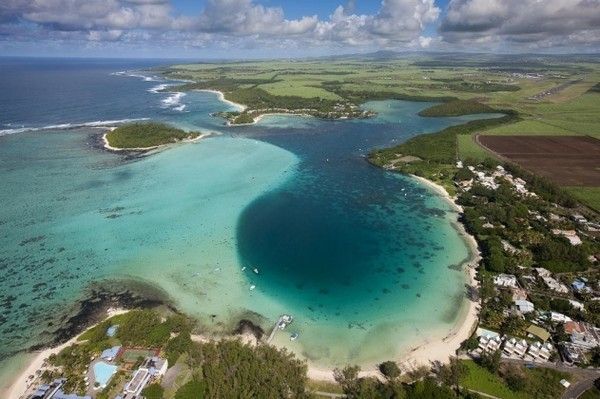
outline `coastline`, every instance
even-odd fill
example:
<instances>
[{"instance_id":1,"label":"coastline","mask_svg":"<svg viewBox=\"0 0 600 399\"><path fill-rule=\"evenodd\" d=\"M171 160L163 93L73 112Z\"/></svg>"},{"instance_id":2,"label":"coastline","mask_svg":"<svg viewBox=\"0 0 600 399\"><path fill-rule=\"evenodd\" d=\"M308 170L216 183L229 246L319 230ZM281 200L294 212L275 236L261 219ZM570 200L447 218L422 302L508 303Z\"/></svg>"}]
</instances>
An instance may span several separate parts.
<instances>
[{"instance_id":1,"label":"coastline","mask_svg":"<svg viewBox=\"0 0 600 399\"><path fill-rule=\"evenodd\" d=\"M239 111L243 111L247 109L247 106L242 104L236 103L230 100L226 99L223 92L217 90L209 89L198 89L194 91L204 92L215 93L220 101L233 106L239 109Z\"/></svg>"},{"instance_id":2,"label":"coastline","mask_svg":"<svg viewBox=\"0 0 600 399\"><path fill-rule=\"evenodd\" d=\"M50 355L57 354L65 348L77 342L80 336L98 324L94 324L80 333L70 339L66 342L57 346L47 348L32 352L34 356L29 362L26 368L17 374L4 392L0 390L0 396L10 399L21 399L28 390L34 385L37 379L36 372L41 369ZM121 308L108 308L105 319L121 314L127 313L129 310ZM30 378L32 376L35 378Z\"/></svg>"},{"instance_id":3,"label":"coastline","mask_svg":"<svg viewBox=\"0 0 600 399\"><path fill-rule=\"evenodd\" d=\"M116 152L139 151L149 151L161 148L171 144L175 144L176 143L171 143L154 146L146 147L120 148L114 147L110 145L106 137L108 133L117 127L110 127L102 136L103 146L105 150ZM208 137L212 135L212 133L203 133L192 139L184 139L178 143L188 143L198 141L204 138Z\"/></svg>"}]
</instances>

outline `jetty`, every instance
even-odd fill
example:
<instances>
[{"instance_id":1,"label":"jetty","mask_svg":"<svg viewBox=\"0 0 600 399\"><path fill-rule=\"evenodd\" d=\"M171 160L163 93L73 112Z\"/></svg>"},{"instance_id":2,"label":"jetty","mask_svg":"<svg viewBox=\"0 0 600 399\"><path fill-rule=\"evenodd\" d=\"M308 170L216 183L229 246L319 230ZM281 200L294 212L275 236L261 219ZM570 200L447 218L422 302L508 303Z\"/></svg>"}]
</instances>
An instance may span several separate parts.
<instances>
[{"instance_id":1,"label":"jetty","mask_svg":"<svg viewBox=\"0 0 600 399\"><path fill-rule=\"evenodd\" d=\"M269 343L272 341L275 335L279 330L283 330L293 321L293 317L290 315L284 314L279 317L279 318L273 327L273 328L266 342Z\"/></svg>"}]
</instances>

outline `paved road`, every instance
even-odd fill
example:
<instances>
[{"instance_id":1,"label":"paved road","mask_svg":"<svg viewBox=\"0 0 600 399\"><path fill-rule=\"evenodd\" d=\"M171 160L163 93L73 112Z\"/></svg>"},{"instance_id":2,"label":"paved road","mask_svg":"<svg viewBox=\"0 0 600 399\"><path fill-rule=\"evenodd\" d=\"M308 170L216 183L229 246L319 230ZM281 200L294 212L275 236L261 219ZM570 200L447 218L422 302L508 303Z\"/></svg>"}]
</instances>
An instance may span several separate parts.
<instances>
[{"instance_id":1,"label":"paved road","mask_svg":"<svg viewBox=\"0 0 600 399\"><path fill-rule=\"evenodd\" d=\"M562 396L562 399L576 399L580 397L584 392L593 387L595 378L588 378L571 385L564 393Z\"/></svg>"}]
</instances>

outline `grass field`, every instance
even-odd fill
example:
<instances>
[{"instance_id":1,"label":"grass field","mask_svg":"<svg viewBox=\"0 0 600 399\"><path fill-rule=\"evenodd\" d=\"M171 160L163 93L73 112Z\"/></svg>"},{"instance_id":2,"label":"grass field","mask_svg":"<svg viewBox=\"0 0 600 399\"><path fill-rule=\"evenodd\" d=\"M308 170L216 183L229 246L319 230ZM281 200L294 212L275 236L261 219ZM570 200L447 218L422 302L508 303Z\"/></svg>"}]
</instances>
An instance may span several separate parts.
<instances>
[{"instance_id":1,"label":"grass field","mask_svg":"<svg viewBox=\"0 0 600 399\"><path fill-rule=\"evenodd\" d=\"M580 201L600 213L600 187L566 187L567 190L576 198Z\"/></svg>"},{"instance_id":2,"label":"grass field","mask_svg":"<svg viewBox=\"0 0 600 399\"><path fill-rule=\"evenodd\" d=\"M501 378L493 374L486 369L481 367L471 360L466 360L462 362L468 367L468 375L461 381L461 385L466 388L498 397L504 399L526 399L530 397L525 394L518 392L514 392L509 389Z\"/></svg>"}]
</instances>

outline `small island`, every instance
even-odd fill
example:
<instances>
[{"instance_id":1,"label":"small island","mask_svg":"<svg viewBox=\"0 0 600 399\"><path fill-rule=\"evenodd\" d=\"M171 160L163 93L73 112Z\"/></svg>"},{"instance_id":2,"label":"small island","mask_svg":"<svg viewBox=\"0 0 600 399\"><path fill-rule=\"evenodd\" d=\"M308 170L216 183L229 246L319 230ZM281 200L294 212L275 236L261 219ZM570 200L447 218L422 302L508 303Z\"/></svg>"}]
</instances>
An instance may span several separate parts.
<instances>
[{"instance_id":1,"label":"small island","mask_svg":"<svg viewBox=\"0 0 600 399\"><path fill-rule=\"evenodd\" d=\"M141 151L153 149L162 145L170 144L180 142L186 140L192 140L202 137L201 133L197 132L187 132L181 129L176 128L163 123L153 122L145 122L143 123L133 123L120 126L106 133L103 138L106 148L112 150L122 150Z\"/></svg>"}]
</instances>

